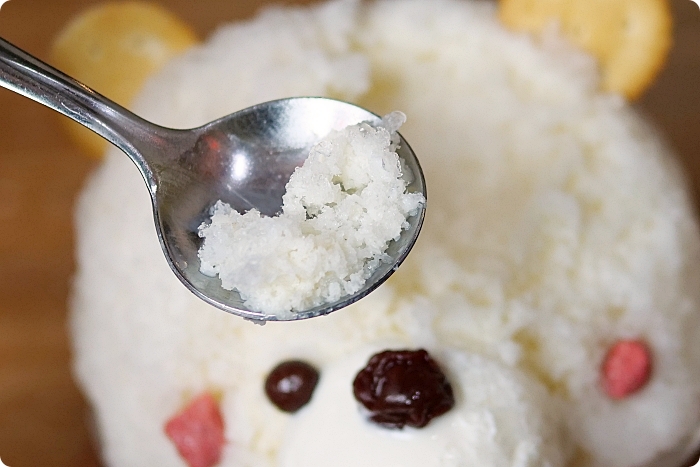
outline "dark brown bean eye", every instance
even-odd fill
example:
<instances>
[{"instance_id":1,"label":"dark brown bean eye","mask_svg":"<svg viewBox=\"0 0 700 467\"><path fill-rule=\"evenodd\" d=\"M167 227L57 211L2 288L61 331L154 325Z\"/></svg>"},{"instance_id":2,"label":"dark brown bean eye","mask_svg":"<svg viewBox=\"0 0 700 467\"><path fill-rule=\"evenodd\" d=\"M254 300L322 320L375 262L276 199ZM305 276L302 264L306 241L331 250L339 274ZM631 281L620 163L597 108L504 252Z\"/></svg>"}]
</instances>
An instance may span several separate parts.
<instances>
[{"instance_id":1,"label":"dark brown bean eye","mask_svg":"<svg viewBox=\"0 0 700 467\"><path fill-rule=\"evenodd\" d=\"M445 413L454 406L454 398L452 388L441 369L424 349L414 351L408 350L393 351L389 350L373 355L365 368L358 373L353 384L355 398L370 412L370 420L388 428L402 428L406 425L419 428L427 425L432 419Z\"/></svg>"},{"instance_id":2,"label":"dark brown bean eye","mask_svg":"<svg viewBox=\"0 0 700 467\"><path fill-rule=\"evenodd\" d=\"M319 375L317 370L307 363L302 361L293 360L283 362L276 366L268 376L265 382L265 391L271 402L281 410L287 412L295 412L308 403L317 384Z\"/></svg>"}]
</instances>

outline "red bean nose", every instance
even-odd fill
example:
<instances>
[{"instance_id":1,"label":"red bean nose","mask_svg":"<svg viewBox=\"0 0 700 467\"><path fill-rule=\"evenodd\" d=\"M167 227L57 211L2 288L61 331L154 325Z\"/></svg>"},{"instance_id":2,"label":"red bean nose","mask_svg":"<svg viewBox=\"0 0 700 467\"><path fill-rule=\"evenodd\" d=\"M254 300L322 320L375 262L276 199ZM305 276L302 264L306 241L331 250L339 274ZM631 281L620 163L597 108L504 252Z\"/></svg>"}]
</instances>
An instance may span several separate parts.
<instances>
[{"instance_id":1,"label":"red bean nose","mask_svg":"<svg viewBox=\"0 0 700 467\"><path fill-rule=\"evenodd\" d=\"M388 350L374 355L363 369L357 375L353 383L354 397L370 412L369 417L371 421L388 428L402 428L406 425L419 428L426 426L432 419L445 413L453 407L455 402L451 385L438 365L424 349L417 350Z\"/></svg>"}]
</instances>

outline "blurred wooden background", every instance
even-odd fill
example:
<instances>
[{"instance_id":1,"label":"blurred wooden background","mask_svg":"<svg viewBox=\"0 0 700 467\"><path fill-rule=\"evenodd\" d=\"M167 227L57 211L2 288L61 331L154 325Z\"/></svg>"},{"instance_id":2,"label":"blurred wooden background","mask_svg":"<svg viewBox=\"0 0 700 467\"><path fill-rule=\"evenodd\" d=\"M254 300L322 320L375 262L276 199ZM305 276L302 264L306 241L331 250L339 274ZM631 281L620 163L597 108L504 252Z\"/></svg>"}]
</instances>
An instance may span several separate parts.
<instances>
[{"instance_id":1,"label":"blurred wooden background","mask_svg":"<svg viewBox=\"0 0 700 467\"><path fill-rule=\"evenodd\" d=\"M71 378L69 345L65 329L66 307L74 265L73 254L72 205L85 177L96 164L68 140L57 123L59 117L51 111L0 88L0 458L10 467L94 467L100 465L87 429L87 406ZM700 9L690 0L672 0L676 17L676 42L666 69L653 87L637 105L659 125L678 152L688 172L696 198L700 190L700 28ZM96 0L11 0L0 9L0 36L45 60L51 40L68 19ZM220 23L252 16L267 1L253 0L162 0L157 1L190 23L203 38ZM303 0L276 3L310 3Z\"/></svg>"}]
</instances>

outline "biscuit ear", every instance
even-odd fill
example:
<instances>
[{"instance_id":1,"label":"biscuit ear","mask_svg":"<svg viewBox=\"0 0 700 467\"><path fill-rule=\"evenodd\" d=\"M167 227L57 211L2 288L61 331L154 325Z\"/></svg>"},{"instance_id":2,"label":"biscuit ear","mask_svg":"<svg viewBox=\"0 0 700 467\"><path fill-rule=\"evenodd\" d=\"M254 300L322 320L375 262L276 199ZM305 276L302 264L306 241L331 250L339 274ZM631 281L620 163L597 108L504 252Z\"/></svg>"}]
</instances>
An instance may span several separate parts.
<instances>
[{"instance_id":1,"label":"biscuit ear","mask_svg":"<svg viewBox=\"0 0 700 467\"><path fill-rule=\"evenodd\" d=\"M123 1L98 4L81 12L67 23L54 39L51 47L50 60L53 66L121 105L128 108L148 78L157 72L172 58L188 49L199 41L189 26L167 10L155 4L136 1ZM70 136L86 153L95 157L102 157L108 145L106 140L69 119L61 118L66 130Z\"/></svg>"},{"instance_id":2,"label":"biscuit ear","mask_svg":"<svg viewBox=\"0 0 700 467\"><path fill-rule=\"evenodd\" d=\"M652 83L663 67L672 43L673 20L669 0L499 0L499 17L506 26L514 30L540 34L547 25L553 22L558 23L561 33L574 44L597 58L601 69L601 85L605 91L619 93L631 100L638 98Z\"/></svg>"}]
</instances>

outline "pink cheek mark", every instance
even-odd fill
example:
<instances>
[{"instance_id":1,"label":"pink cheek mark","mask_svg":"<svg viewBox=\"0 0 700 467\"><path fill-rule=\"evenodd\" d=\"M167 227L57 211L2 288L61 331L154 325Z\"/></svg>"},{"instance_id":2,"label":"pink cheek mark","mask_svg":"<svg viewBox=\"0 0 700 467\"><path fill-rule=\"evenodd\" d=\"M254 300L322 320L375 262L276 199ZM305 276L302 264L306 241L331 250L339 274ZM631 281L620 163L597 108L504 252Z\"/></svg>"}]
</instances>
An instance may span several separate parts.
<instances>
[{"instance_id":1,"label":"pink cheek mark","mask_svg":"<svg viewBox=\"0 0 700 467\"><path fill-rule=\"evenodd\" d=\"M209 392L205 392L191 401L188 405L166 422L164 429L166 435L172 440L181 456L190 467L211 467L219 462L223 446L225 442L223 419L217 402Z\"/></svg>"},{"instance_id":2,"label":"pink cheek mark","mask_svg":"<svg viewBox=\"0 0 700 467\"><path fill-rule=\"evenodd\" d=\"M652 371L652 358L650 349L644 342L636 340L622 340L615 343L609 350L604 360L601 371L603 389L612 400L621 400L643 389L649 381Z\"/></svg>"}]
</instances>

